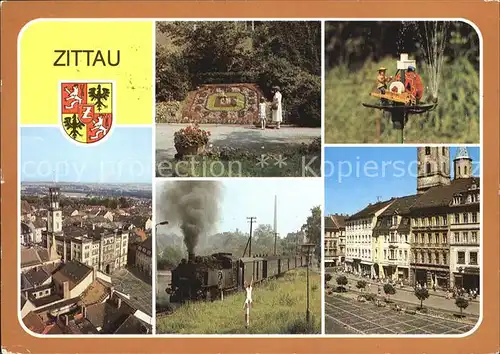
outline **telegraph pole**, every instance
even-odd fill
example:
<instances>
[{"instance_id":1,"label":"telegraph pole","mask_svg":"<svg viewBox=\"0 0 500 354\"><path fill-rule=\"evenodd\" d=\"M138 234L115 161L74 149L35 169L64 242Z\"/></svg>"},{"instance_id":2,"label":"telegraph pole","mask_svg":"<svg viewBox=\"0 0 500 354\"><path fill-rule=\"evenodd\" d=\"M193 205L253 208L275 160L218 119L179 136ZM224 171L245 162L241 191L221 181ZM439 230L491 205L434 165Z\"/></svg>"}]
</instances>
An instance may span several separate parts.
<instances>
[{"instance_id":1,"label":"telegraph pole","mask_svg":"<svg viewBox=\"0 0 500 354\"><path fill-rule=\"evenodd\" d=\"M247 220L249 220L250 226L249 246L249 257L253 256L252 255L252 251L251 253L252 247L252 231L253 223L256 222L256 217L247 217Z\"/></svg>"}]
</instances>

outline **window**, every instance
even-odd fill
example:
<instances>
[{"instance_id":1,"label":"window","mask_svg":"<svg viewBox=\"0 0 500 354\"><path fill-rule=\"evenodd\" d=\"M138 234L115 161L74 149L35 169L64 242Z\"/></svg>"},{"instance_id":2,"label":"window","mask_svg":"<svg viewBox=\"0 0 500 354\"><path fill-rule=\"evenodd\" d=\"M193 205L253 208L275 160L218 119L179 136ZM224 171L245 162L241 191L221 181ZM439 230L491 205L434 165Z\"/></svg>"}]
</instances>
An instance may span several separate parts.
<instances>
[{"instance_id":1,"label":"window","mask_svg":"<svg viewBox=\"0 0 500 354\"><path fill-rule=\"evenodd\" d=\"M384 259L387 259L387 250L384 250Z\"/></svg>"},{"instance_id":2,"label":"window","mask_svg":"<svg viewBox=\"0 0 500 354\"><path fill-rule=\"evenodd\" d=\"M459 234L460 233L455 232L453 233L454 237L454 243L460 243Z\"/></svg>"},{"instance_id":3,"label":"window","mask_svg":"<svg viewBox=\"0 0 500 354\"><path fill-rule=\"evenodd\" d=\"M443 264L446 265L447 263L447 254L445 253L443 253Z\"/></svg>"},{"instance_id":4,"label":"window","mask_svg":"<svg viewBox=\"0 0 500 354\"><path fill-rule=\"evenodd\" d=\"M444 161L442 164L442 169L443 171L442 172L446 174L446 169L447 171L446 164Z\"/></svg>"},{"instance_id":5,"label":"window","mask_svg":"<svg viewBox=\"0 0 500 354\"><path fill-rule=\"evenodd\" d=\"M469 264L472 265L477 265L478 263L478 256L477 252L470 252L469 257Z\"/></svg>"},{"instance_id":6,"label":"window","mask_svg":"<svg viewBox=\"0 0 500 354\"><path fill-rule=\"evenodd\" d=\"M462 232L462 243L468 243L468 232Z\"/></svg>"},{"instance_id":7,"label":"window","mask_svg":"<svg viewBox=\"0 0 500 354\"><path fill-rule=\"evenodd\" d=\"M393 221L392 219L393 225L397 225L398 221L398 217L397 216L393 216Z\"/></svg>"},{"instance_id":8,"label":"window","mask_svg":"<svg viewBox=\"0 0 500 354\"><path fill-rule=\"evenodd\" d=\"M404 252L404 258L406 262L408 259L408 253L406 249Z\"/></svg>"},{"instance_id":9,"label":"window","mask_svg":"<svg viewBox=\"0 0 500 354\"><path fill-rule=\"evenodd\" d=\"M425 155L430 155L431 153L431 148L429 147L425 147Z\"/></svg>"},{"instance_id":10,"label":"window","mask_svg":"<svg viewBox=\"0 0 500 354\"><path fill-rule=\"evenodd\" d=\"M442 236L442 242L443 244L447 244L448 242L447 238L447 234L445 233L443 233Z\"/></svg>"},{"instance_id":11,"label":"window","mask_svg":"<svg viewBox=\"0 0 500 354\"><path fill-rule=\"evenodd\" d=\"M464 173L466 176L468 172L467 171L467 166L464 166Z\"/></svg>"},{"instance_id":12,"label":"window","mask_svg":"<svg viewBox=\"0 0 500 354\"><path fill-rule=\"evenodd\" d=\"M442 155L445 156L446 154L446 148L444 147L442 147Z\"/></svg>"},{"instance_id":13,"label":"window","mask_svg":"<svg viewBox=\"0 0 500 354\"><path fill-rule=\"evenodd\" d=\"M475 212L474 212L470 215L472 216L471 218L471 222L473 223L477 223L478 221L478 214Z\"/></svg>"},{"instance_id":14,"label":"window","mask_svg":"<svg viewBox=\"0 0 500 354\"><path fill-rule=\"evenodd\" d=\"M463 221L464 223L468 223L468 213L464 213L463 216Z\"/></svg>"},{"instance_id":15,"label":"window","mask_svg":"<svg viewBox=\"0 0 500 354\"><path fill-rule=\"evenodd\" d=\"M465 264L465 252L457 252L457 260L458 258L457 263L460 264Z\"/></svg>"},{"instance_id":16,"label":"window","mask_svg":"<svg viewBox=\"0 0 500 354\"><path fill-rule=\"evenodd\" d=\"M432 169L431 170L431 165L430 163L426 163L426 169L425 173L428 174L430 174Z\"/></svg>"},{"instance_id":17,"label":"window","mask_svg":"<svg viewBox=\"0 0 500 354\"><path fill-rule=\"evenodd\" d=\"M458 167L458 175L462 174L461 173L461 170L459 165Z\"/></svg>"},{"instance_id":18,"label":"window","mask_svg":"<svg viewBox=\"0 0 500 354\"><path fill-rule=\"evenodd\" d=\"M443 219L443 225L446 226L447 226L447 221L448 217L446 216L444 216Z\"/></svg>"},{"instance_id":19,"label":"window","mask_svg":"<svg viewBox=\"0 0 500 354\"><path fill-rule=\"evenodd\" d=\"M471 243L478 243L477 234L476 230L475 232L474 230L471 234Z\"/></svg>"},{"instance_id":20,"label":"window","mask_svg":"<svg viewBox=\"0 0 500 354\"><path fill-rule=\"evenodd\" d=\"M455 224L459 224L460 222L460 216L457 212L455 215L454 213L454 222Z\"/></svg>"},{"instance_id":21,"label":"window","mask_svg":"<svg viewBox=\"0 0 500 354\"><path fill-rule=\"evenodd\" d=\"M431 259L432 260L431 252L429 252L428 251L427 256L428 263L432 263Z\"/></svg>"}]
</instances>

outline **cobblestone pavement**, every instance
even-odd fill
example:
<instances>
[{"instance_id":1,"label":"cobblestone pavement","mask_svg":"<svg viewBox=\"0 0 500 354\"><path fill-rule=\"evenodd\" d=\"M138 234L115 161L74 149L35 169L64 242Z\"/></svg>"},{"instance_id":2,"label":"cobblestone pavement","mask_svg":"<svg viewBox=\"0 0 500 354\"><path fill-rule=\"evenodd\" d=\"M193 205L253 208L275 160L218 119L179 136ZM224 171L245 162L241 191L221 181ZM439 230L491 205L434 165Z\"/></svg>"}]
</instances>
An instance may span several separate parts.
<instances>
[{"instance_id":1,"label":"cobblestone pavement","mask_svg":"<svg viewBox=\"0 0 500 354\"><path fill-rule=\"evenodd\" d=\"M325 295L325 332L329 334L411 334L444 334L453 335L465 333L471 330L474 326L462 322L421 315L397 312L388 307L384 308L377 307L370 303L359 303L355 300L336 295Z\"/></svg>"},{"instance_id":2,"label":"cobblestone pavement","mask_svg":"<svg viewBox=\"0 0 500 354\"><path fill-rule=\"evenodd\" d=\"M112 283L116 290L130 296L130 302L138 309L151 316L152 316L152 286L149 284L143 281L134 275L127 269L120 269L111 275Z\"/></svg>"},{"instance_id":3,"label":"cobblestone pavement","mask_svg":"<svg viewBox=\"0 0 500 354\"><path fill-rule=\"evenodd\" d=\"M275 150L288 144L292 144L309 143L315 138L321 137L321 128L282 127L281 129L268 129L262 130L253 126L231 125L210 125L200 125L201 129L206 129L211 132L210 143L216 146L226 146L236 148L243 148L258 151L265 150L263 151ZM167 159L172 159L176 153L174 145L174 133L179 130L189 125L187 124L176 124L158 123L156 126L156 161L161 161Z\"/></svg>"}]
</instances>

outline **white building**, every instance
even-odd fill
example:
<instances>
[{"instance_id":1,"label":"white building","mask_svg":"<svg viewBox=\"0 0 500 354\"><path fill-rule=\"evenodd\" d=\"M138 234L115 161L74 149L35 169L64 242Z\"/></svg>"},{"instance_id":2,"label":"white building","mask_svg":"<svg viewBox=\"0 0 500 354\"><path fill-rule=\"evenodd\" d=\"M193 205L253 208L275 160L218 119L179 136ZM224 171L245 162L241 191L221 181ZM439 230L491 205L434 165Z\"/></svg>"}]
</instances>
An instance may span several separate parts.
<instances>
[{"instance_id":1,"label":"white building","mask_svg":"<svg viewBox=\"0 0 500 354\"><path fill-rule=\"evenodd\" d=\"M378 216L377 225L374 230L373 235L373 259L375 276L383 279L388 278L395 280L409 281L411 254L411 220L409 213L411 207L418 197L417 195L398 198L383 212Z\"/></svg>"},{"instance_id":2,"label":"white building","mask_svg":"<svg viewBox=\"0 0 500 354\"><path fill-rule=\"evenodd\" d=\"M377 217L383 212L394 202L394 198L390 200L368 205L367 207L346 219L346 269L357 274L364 274L371 275L374 271L373 264L373 255L372 234L377 222Z\"/></svg>"}]
</instances>

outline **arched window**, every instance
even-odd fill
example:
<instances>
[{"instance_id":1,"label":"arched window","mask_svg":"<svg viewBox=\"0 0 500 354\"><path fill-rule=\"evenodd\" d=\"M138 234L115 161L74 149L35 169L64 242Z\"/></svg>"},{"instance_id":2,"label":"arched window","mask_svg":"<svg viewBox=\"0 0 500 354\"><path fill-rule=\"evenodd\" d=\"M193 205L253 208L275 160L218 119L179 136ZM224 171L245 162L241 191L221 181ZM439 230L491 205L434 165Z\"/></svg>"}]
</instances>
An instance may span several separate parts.
<instances>
[{"instance_id":1,"label":"arched window","mask_svg":"<svg viewBox=\"0 0 500 354\"><path fill-rule=\"evenodd\" d=\"M464 173L466 176L468 172L467 171L467 166L464 166Z\"/></svg>"},{"instance_id":2,"label":"arched window","mask_svg":"<svg viewBox=\"0 0 500 354\"><path fill-rule=\"evenodd\" d=\"M430 174L432 169L431 170L431 165L430 163L426 163L426 174Z\"/></svg>"},{"instance_id":3,"label":"arched window","mask_svg":"<svg viewBox=\"0 0 500 354\"><path fill-rule=\"evenodd\" d=\"M425 155L430 155L431 153L431 148L429 147L425 147Z\"/></svg>"}]
</instances>

